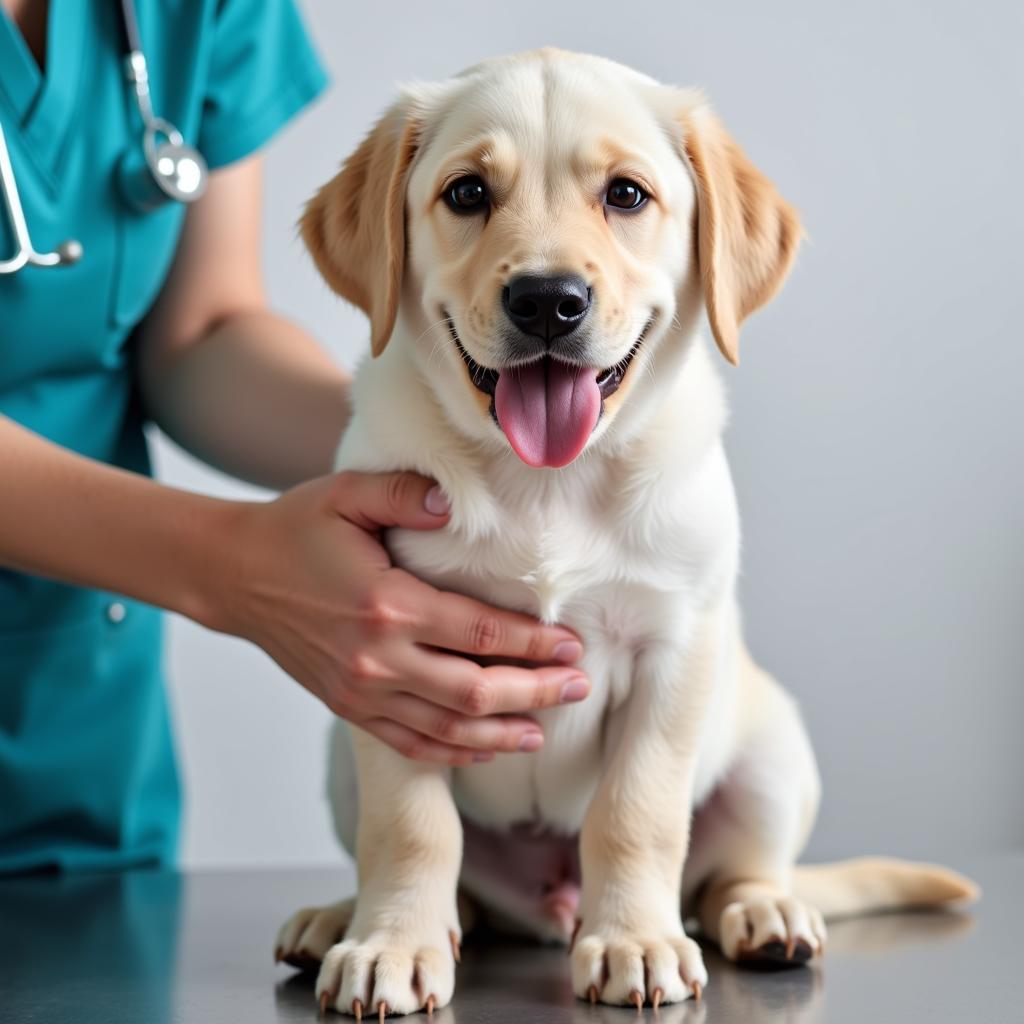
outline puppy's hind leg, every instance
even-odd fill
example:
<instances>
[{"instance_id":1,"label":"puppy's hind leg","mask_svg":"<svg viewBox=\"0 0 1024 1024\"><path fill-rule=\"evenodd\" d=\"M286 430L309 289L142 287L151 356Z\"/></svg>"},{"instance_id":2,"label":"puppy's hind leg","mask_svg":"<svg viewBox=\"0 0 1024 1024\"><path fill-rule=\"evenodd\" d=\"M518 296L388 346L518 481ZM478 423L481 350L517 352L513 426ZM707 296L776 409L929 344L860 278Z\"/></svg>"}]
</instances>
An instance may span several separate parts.
<instances>
[{"instance_id":1,"label":"puppy's hind leg","mask_svg":"<svg viewBox=\"0 0 1024 1024\"><path fill-rule=\"evenodd\" d=\"M275 945L275 962L284 962L306 971L317 969L329 949L343 938L354 912L355 900L351 898L321 907L306 907L295 912L280 928Z\"/></svg>"},{"instance_id":2,"label":"puppy's hind leg","mask_svg":"<svg viewBox=\"0 0 1024 1024\"><path fill-rule=\"evenodd\" d=\"M684 880L684 889L697 892L695 909L704 933L717 942L728 959L754 965L798 965L824 951L825 925L817 909L792 896L791 883L792 868L810 832L818 806L820 784L812 750L795 705L774 680L755 666L744 651L741 658L741 702L738 755L730 771L695 817L692 843Z\"/></svg>"}]
</instances>

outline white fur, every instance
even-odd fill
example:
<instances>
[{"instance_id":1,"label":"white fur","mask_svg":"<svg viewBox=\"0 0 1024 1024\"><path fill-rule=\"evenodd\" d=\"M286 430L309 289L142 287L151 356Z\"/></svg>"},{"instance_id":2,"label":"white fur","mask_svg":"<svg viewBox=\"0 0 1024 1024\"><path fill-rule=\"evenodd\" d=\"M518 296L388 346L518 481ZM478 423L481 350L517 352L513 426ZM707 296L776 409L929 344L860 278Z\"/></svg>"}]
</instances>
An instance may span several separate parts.
<instances>
[{"instance_id":1,"label":"white fur","mask_svg":"<svg viewBox=\"0 0 1024 1024\"><path fill-rule=\"evenodd\" d=\"M284 955L326 954L317 991L340 1010L413 1012L431 995L439 1007L451 998L454 980L446 933L460 934L454 903L461 851L459 816L499 830L525 821L579 837L584 878L572 967L575 992L613 1003L684 1000L707 982L699 951L682 930L681 903L706 886L692 910L732 958L773 941L821 952L825 932L818 913L791 895L791 869L813 822L819 791L813 755L793 703L744 652L735 595L740 539L736 499L721 439L726 414L722 387L697 328L702 299L692 231L696 187L680 148L671 141L681 108L699 119L699 96L668 89L606 60L542 53L486 63L445 84L409 89L406 101L426 125L407 188L408 258L397 325L382 356L361 363L353 390L354 414L338 456L337 468L368 471L415 470L438 480L452 502L451 523L440 531L392 531L386 540L395 562L435 585L571 627L582 639L591 695L583 702L537 713L546 737L542 750L448 772L405 760L367 735L339 724L333 741L331 790L339 836L359 857L361 894L344 942L326 951L351 911L304 912L281 933ZM571 177L558 177L577 155L607 137L626 147L657 187L659 221L610 220L612 264L631 282L591 339L597 367L618 361L653 314L654 324L629 372L629 392L600 422L581 456L560 470L523 465L482 407L440 314L450 312L466 350L485 365L495 365L496 275L464 264L480 226L432 215L438 180L459 150L489 138L516 179L515 219L509 223L508 264L533 272L560 268L585 226ZM543 938L555 937L549 922L466 876L476 898ZM372 973L375 1006L362 1005ZM467 279L475 290L460 307Z\"/></svg>"},{"instance_id":2,"label":"white fur","mask_svg":"<svg viewBox=\"0 0 1024 1024\"><path fill-rule=\"evenodd\" d=\"M562 470L533 470L506 451L496 458L465 443L447 424L401 338L395 338L381 359L364 362L357 377L354 418L339 454L337 468L380 472L400 466L437 478L452 501L452 524L442 532L391 531L387 542L396 562L434 585L569 626L581 636L586 652L582 665L592 684L591 695L582 703L538 712L547 739L543 749L531 757L508 756L454 772L453 785L459 805L483 825L504 825L533 818L536 807L545 823L573 833L579 830L601 768L600 725L607 712L621 708L635 679L636 661L645 651L663 646L684 650L688 626L710 600L733 591L740 534L735 496L719 434L725 413L721 389L704 344L697 344L645 436L625 456L600 458L591 452ZM712 750L701 760L697 793L705 796L729 759L726 751ZM734 686L717 686L707 735L716 736L734 698Z\"/></svg>"}]
</instances>

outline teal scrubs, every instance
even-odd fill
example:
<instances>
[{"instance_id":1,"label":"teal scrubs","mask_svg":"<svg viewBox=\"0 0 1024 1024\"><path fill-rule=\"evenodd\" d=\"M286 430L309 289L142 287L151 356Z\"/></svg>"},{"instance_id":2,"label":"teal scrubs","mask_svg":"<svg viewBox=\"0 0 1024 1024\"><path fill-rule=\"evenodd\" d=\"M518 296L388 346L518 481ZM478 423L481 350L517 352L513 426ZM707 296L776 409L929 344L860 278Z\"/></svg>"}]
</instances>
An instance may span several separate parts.
<instances>
[{"instance_id":1,"label":"teal scrubs","mask_svg":"<svg viewBox=\"0 0 1024 1024\"><path fill-rule=\"evenodd\" d=\"M0 279L0 413L74 452L143 474L150 472L141 404L135 381L132 331L152 305L172 263L185 211L173 202L149 214L135 214L120 201L114 173L122 154L140 148L140 123L123 72L124 47L118 0L51 0L46 75L41 73L16 27L0 11L0 114L29 227L37 249L49 250L71 235L82 242L85 257L71 268L28 268ZM180 796L161 662L161 616L156 610L115 594L101 593L0 569L0 873L47 869L88 870L173 862L180 815ZM216 170L253 152L310 101L326 83L292 0L136 0L156 113L172 121ZM12 254L12 234L0 207L0 260Z\"/></svg>"}]
</instances>

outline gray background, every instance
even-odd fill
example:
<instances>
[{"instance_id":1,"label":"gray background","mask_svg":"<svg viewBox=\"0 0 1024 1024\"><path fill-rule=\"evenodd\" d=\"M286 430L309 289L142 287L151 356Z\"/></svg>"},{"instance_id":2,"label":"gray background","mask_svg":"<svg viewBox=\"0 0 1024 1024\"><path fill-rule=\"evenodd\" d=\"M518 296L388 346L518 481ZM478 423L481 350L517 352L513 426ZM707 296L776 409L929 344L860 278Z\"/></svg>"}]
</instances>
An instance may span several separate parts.
<instances>
[{"instance_id":1,"label":"gray background","mask_svg":"<svg viewBox=\"0 0 1024 1024\"><path fill-rule=\"evenodd\" d=\"M726 369L735 415L727 438L745 522L744 600L751 648L799 697L821 761L826 797L811 856L880 851L953 860L972 851L1024 846L1024 671L1023 419L1017 394L1024 376L1020 242L1024 232L1021 195L1024 9L1014 3L643 3L572 2L357 4L315 0L304 7L335 84L326 99L274 143L268 154L266 269L275 304L305 324L348 366L367 343L366 322L327 293L294 236L300 205L348 153L390 97L394 80L441 77L489 55L550 43L618 58L669 82L704 85L734 135L802 213L811 238L782 297L747 324L740 370ZM326 713L256 650L176 621L172 641L173 694L191 798L184 853L189 864L324 862L336 857L321 791ZM158 458L169 480L216 493L255 494L204 470L161 442Z\"/></svg>"}]
</instances>

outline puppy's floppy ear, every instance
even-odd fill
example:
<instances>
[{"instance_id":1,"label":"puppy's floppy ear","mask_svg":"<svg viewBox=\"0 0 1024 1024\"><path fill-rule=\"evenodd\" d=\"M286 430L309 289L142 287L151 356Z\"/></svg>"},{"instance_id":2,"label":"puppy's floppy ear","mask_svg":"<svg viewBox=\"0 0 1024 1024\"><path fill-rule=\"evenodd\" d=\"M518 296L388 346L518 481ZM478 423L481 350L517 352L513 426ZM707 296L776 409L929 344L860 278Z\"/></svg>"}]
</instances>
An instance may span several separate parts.
<instances>
[{"instance_id":1,"label":"puppy's floppy ear","mask_svg":"<svg viewBox=\"0 0 1024 1024\"><path fill-rule=\"evenodd\" d=\"M400 298L405 259L405 195L408 172L416 151L420 127L407 100L394 105L380 120L334 178L321 188L308 204L301 220L301 233L321 274L335 291L365 312L371 321L371 346L374 357L384 350L394 327Z\"/></svg>"},{"instance_id":2,"label":"puppy's floppy ear","mask_svg":"<svg viewBox=\"0 0 1024 1024\"><path fill-rule=\"evenodd\" d=\"M709 109L700 105L682 115L683 145L692 169L697 192L696 248L706 308L712 332L724 357L732 364L738 363L738 327L746 316L770 300L780 288L793 262L802 231L796 211L780 197L773 184L755 167Z\"/></svg>"}]
</instances>

